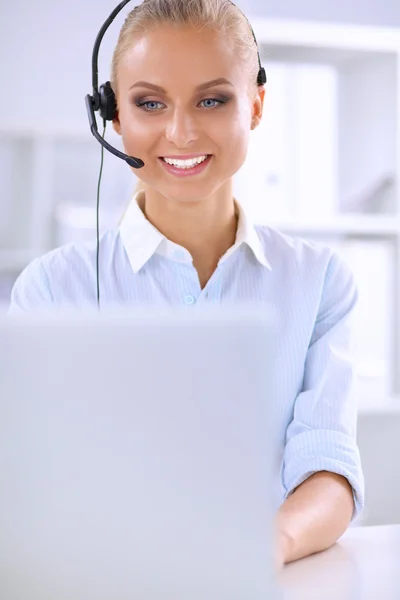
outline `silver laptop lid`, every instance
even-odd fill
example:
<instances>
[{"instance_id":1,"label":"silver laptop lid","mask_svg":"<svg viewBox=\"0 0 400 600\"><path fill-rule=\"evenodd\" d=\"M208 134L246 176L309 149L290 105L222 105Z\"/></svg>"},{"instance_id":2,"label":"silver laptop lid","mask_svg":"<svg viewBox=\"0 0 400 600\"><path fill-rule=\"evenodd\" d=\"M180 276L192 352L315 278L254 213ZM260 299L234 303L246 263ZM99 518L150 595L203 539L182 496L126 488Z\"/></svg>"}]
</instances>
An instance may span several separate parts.
<instances>
[{"instance_id":1,"label":"silver laptop lid","mask_svg":"<svg viewBox=\"0 0 400 600\"><path fill-rule=\"evenodd\" d=\"M134 598L184 600L259 600L271 597L272 443L274 390L272 385L274 326L270 311L223 310L185 311L156 313L47 315L3 318L0 322L0 595L3 600L121 600Z\"/></svg>"}]
</instances>

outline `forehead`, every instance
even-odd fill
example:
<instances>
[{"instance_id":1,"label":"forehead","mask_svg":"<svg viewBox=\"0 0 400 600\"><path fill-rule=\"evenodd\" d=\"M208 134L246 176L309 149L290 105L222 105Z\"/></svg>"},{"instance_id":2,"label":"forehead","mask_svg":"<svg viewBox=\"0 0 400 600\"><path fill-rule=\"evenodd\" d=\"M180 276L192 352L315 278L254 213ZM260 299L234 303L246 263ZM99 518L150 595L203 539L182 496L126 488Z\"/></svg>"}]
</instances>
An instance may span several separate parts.
<instances>
[{"instance_id":1,"label":"forehead","mask_svg":"<svg viewBox=\"0 0 400 600\"><path fill-rule=\"evenodd\" d=\"M238 53L231 39L226 36L208 29L199 30L194 28L181 26L163 25L135 37L131 45L121 58L119 66L119 82L122 88L131 86L135 81L142 80L150 81L167 89L174 88L193 88L203 82L223 77L229 80L240 90L246 82L242 61L238 57Z\"/></svg>"}]
</instances>

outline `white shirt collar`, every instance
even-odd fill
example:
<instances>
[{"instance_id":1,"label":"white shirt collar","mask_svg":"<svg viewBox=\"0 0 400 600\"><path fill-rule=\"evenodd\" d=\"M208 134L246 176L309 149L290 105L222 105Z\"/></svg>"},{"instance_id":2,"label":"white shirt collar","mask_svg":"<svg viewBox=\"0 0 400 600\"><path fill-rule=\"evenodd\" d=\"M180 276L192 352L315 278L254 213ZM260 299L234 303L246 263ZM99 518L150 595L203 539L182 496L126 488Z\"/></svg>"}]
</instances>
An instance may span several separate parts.
<instances>
[{"instance_id":1,"label":"white shirt collar","mask_svg":"<svg viewBox=\"0 0 400 600\"><path fill-rule=\"evenodd\" d=\"M147 220L142 208L144 201L144 194L143 190L135 194L129 205L120 225L120 236L133 270L136 274L155 253L173 261L183 263L192 263L192 258L189 252L181 246L169 240ZM271 270L271 266L265 255L260 239L254 226L239 203L235 199L235 203L238 213L238 226L235 244L225 254L219 261L222 265L243 243L249 247L260 264Z\"/></svg>"}]
</instances>

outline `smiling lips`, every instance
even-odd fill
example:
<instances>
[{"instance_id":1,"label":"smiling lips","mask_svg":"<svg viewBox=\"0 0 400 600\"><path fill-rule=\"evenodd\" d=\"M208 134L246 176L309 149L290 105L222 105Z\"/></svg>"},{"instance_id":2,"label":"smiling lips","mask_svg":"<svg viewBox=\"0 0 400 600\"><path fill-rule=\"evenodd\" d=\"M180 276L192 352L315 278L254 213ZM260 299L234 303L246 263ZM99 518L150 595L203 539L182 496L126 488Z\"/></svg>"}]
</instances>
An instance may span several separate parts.
<instances>
[{"instance_id":1,"label":"smiling lips","mask_svg":"<svg viewBox=\"0 0 400 600\"><path fill-rule=\"evenodd\" d=\"M191 156L183 158L173 157L163 157L159 159L168 172L174 175L183 176L193 175L201 173L206 168L210 162L212 155L202 154L204 155Z\"/></svg>"},{"instance_id":2,"label":"smiling lips","mask_svg":"<svg viewBox=\"0 0 400 600\"><path fill-rule=\"evenodd\" d=\"M168 164L174 166L178 168L192 168L199 164L203 163L207 159L208 155L204 154L206 155L202 155L194 157L176 158L178 157L163 157L163 160Z\"/></svg>"}]
</instances>

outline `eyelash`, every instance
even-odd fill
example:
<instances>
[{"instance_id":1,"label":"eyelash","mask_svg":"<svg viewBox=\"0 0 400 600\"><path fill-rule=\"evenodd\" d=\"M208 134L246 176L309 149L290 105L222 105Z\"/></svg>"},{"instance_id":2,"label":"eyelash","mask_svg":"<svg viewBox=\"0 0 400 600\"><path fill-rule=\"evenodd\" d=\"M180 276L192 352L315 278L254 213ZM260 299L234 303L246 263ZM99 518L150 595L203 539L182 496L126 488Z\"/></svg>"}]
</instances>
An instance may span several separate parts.
<instances>
[{"instance_id":1,"label":"eyelash","mask_svg":"<svg viewBox=\"0 0 400 600\"><path fill-rule=\"evenodd\" d=\"M144 102L137 101L136 104L137 107L141 108L146 112L156 112L157 110L156 109L150 110L152 109L143 108L148 104L162 104L161 102L153 101L142 101ZM207 98L203 100L200 102L204 102L210 100L211 100L218 103L218 105L214 107L209 107L205 109L208 110L212 110L227 103L230 99L226 99Z\"/></svg>"}]
</instances>

